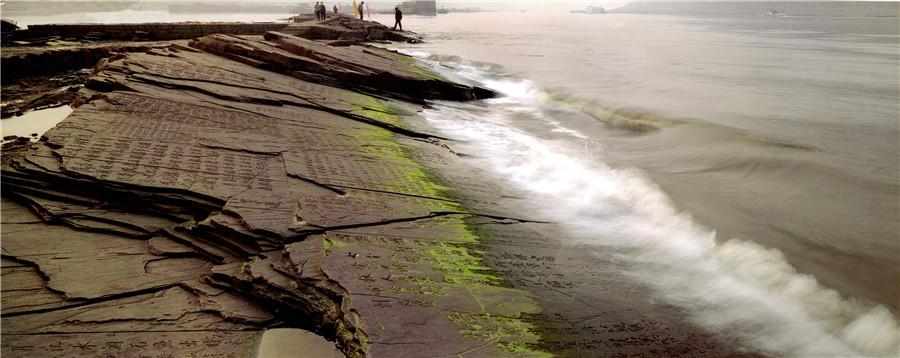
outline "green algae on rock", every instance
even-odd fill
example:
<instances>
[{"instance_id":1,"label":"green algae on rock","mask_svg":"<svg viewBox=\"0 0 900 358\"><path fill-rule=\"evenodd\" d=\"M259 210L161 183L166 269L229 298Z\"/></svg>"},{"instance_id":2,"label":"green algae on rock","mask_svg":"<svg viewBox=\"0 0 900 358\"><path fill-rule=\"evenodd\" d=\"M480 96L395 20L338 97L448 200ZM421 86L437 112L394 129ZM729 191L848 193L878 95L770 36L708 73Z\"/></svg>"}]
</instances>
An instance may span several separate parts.
<instances>
[{"instance_id":1,"label":"green algae on rock","mask_svg":"<svg viewBox=\"0 0 900 358\"><path fill-rule=\"evenodd\" d=\"M439 80L418 70L399 54L366 46L334 47L272 32L263 37L212 35L184 44L171 44L143 52L122 53L101 61L78 95L82 99L74 112L36 144L14 143L3 147L3 356L42 356L138 355L147 350L172 355L230 354L248 356L259 333L272 326L309 329L334 341L344 354L350 357L472 354L480 356L520 355L538 339L521 317L538 310L527 293L510 288L478 256L479 239L469 221L502 222L500 218L471 211L457 199L460 190L440 180L439 168L457 157L437 137L408 122L423 99L472 99L473 88ZM485 334L459 317L492 317Z\"/></svg>"}]
</instances>

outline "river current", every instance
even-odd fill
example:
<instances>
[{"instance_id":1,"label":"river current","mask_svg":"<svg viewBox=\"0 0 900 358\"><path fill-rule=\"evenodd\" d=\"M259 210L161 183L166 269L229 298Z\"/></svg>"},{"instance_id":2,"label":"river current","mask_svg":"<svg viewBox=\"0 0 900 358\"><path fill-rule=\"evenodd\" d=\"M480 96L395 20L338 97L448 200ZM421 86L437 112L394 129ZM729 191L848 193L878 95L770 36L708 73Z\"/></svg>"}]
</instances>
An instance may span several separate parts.
<instances>
[{"instance_id":1,"label":"river current","mask_svg":"<svg viewBox=\"0 0 900 358\"><path fill-rule=\"evenodd\" d=\"M615 248L634 269L626 274L655 289L661 299L685 310L696 325L737 338L747 346L769 354L795 356L897 356L900 343L897 314L900 285L900 232L898 225L900 141L897 18L737 17L700 17L614 14L476 13L405 19L405 27L426 35L426 44L399 47L449 78L494 89L504 96L472 104L438 103L424 113L429 123L451 138L473 166L487 168L506 183L526 190L533 215L564 224L566 243L594 251Z\"/></svg>"}]
</instances>

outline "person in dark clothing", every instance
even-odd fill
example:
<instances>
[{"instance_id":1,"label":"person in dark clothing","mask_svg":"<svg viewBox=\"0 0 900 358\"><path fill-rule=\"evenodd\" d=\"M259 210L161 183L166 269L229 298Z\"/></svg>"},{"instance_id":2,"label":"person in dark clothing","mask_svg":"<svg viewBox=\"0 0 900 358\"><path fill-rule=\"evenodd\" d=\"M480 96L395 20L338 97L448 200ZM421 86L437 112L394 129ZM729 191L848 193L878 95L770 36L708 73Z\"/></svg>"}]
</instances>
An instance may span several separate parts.
<instances>
[{"instance_id":1,"label":"person in dark clothing","mask_svg":"<svg viewBox=\"0 0 900 358\"><path fill-rule=\"evenodd\" d=\"M364 2L365 1L361 2L360 3L358 6L358 10L360 18L360 20L363 20L364 18L364 8L363 6Z\"/></svg>"},{"instance_id":2,"label":"person in dark clothing","mask_svg":"<svg viewBox=\"0 0 900 358\"><path fill-rule=\"evenodd\" d=\"M333 7L333 12L334 14L338 14L339 10L338 11L338 6L335 4Z\"/></svg>"},{"instance_id":3,"label":"person in dark clothing","mask_svg":"<svg viewBox=\"0 0 900 358\"><path fill-rule=\"evenodd\" d=\"M401 21L403 16L402 11L398 8L400 7L395 7L395 23L393 29L394 30L396 30L399 25L401 31L403 31Z\"/></svg>"},{"instance_id":4,"label":"person in dark clothing","mask_svg":"<svg viewBox=\"0 0 900 358\"><path fill-rule=\"evenodd\" d=\"M322 19L323 21L327 19L327 10L326 6L324 2L322 2L320 6L321 21Z\"/></svg>"},{"instance_id":5,"label":"person in dark clothing","mask_svg":"<svg viewBox=\"0 0 900 358\"><path fill-rule=\"evenodd\" d=\"M314 12L317 21L321 20L320 9L319 10L320 3L318 2L316 2L314 6Z\"/></svg>"}]
</instances>

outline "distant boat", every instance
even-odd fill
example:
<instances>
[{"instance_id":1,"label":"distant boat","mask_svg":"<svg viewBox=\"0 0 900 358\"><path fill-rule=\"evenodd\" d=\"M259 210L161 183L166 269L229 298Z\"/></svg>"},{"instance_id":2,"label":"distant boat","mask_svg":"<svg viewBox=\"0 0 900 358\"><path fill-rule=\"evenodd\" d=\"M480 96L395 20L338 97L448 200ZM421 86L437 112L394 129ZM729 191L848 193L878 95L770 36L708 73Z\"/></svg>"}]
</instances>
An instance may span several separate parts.
<instances>
[{"instance_id":1,"label":"distant boat","mask_svg":"<svg viewBox=\"0 0 900 358\"><path fill-rule=\"evenodd\" d=\"M606 13L605 9L601 6L595 6L589 5L584 9L586 10L572 10L571 13L577 13L596 14L604 14Z\"/></svg>"}]
</instances>

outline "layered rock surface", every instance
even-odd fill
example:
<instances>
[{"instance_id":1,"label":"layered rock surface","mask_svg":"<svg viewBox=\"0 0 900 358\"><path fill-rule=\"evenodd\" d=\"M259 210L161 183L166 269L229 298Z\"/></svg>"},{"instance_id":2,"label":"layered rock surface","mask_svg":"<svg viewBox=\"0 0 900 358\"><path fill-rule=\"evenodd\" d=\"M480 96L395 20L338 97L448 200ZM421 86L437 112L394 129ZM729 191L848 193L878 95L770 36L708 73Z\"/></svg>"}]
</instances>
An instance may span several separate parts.
<instances>
[{"instance_id":1,"label":"layered rock surface","mask_svg":"<svg viewBox=\"0 0 900 358\"><path fill-rule=\"evenodd\" d=\"M475 99L493 95L487 91L446 82L399 54L369 46L329 46L279 32L258 36L211 35L188 42L174 42L140 52L118 53L99 62L76 99L78 109L36 143L10 143L2 149L2 355L12 357L250 357L262 331L277 327L305 328L331 339L347 356L543 356L550 352L568 356L720 356L736 353L705 334L681 325L678 313L645 299L647 292L622 275L622 262L561 243L553 225L519 218L520 196L515 189L489 183L476 168L461 166L450 141L431 134L416 114L424 99Z\"/></svg>"},{"instance_id":2,"label":"layered rock surface","mask_svg":"<svg viewBox=\"0 0 900 358\"><path fill-rule=\"evenodd\" d=\"M30 110L37 110L69 104L78 96L78 91L91 74L94 67L100 60L123 52L144 52L154 48L164 48L175 43L187 44L187 41L165 41L161 42L120 42L71 46L37 47L4 47L2 53L2 91L3 95L0 117L5 118L21 115Z\"/></svg>"},{"instance_id":3,"label":"layered rock surface","mask_svg":"<svg viewBox=\"0 0 900 358\"><path fill-rule=\"evenodd\" d=\"M48 356L250 356L260 332L269 327L307 328L332 339L348 356L454 355L460 353L491 356L517 354L538 341L521 315L538 309L524 292L503 287L468 246L477 242L470 225L507 220L495 215L468 212L429 172L454 158L434 137L401 119L414 114L418 106L390 99L413 96L400 86L415 86L432 98L465 99L474 89L443 81L387 50L365 47L331 48L283 34L269 34L268 41L258 37L209 36L190 43L116 55L101 61L81 92L82 104L38 143L4 146L2 222L3 355L13 357Z\"/></svg>"},{"instance_id":4,"label":"layered rock surface","mask_svg":"<svg viewBox=\"0 0 900 358\"><path fill-rule=\"evenodd\" d=\"M145 52L155 48L163 48L173 44L186 44L188 40L211 34L234 35L260 35L273 30L314 39L331 39L321 44L344 47L367 41L391 41L419 42L418 38L404 32L396 32L376 22L362 21L343 16L332 18L326 21L316 21L309 16L300 17L296 23L155 23L133 24L64 24L34 25L25 30L4 31L2 58L2 87L3 95L2 117L5 118L32 110L58 106L72 101L78 88L83 84L83 70L92 68L100 59L124 52ZM367 67L368 71L379 67L383 71L402 73L410 69L402 63L407 61L402 60L399 67L391 63L395 58ZM349 84L346 72L360 69L356 66L340 71L344 76L331 82L343 81ZM397 89L406 86L422 90L431 88L416 87L412 82L397 83ZM327 56L335 54L320 47L305 55L319 52ZM406 100L421 101L422 97L413 92ZM333 75L336 67L330 66L329 71L317 77ZM308 64L322 59L306 59ZM12 39L28 41L7 42ZM344 55L341 50L336 50L338 55ZM343 51L358 49L354 46ZM485 94L476 92L479 97Z\"/></svg>"},{"instance_id":5,"label":"layered rock surface","mask_svg":"<svg viewBox=\"0 0 900 358\"><path fill-rule=\"evenodd\" d=\"M328 14L328 18L323 21L316 21L312 15L304 15L293 17L293 23L288 27L274 31L279 31L313 40L325 40L333 44L342 44L366 41L392 41L414 43L418 43L422 41L412 33L403 31L397 32L379 22L358 20L349 16Z\"/></svg>"}]
</instances>

